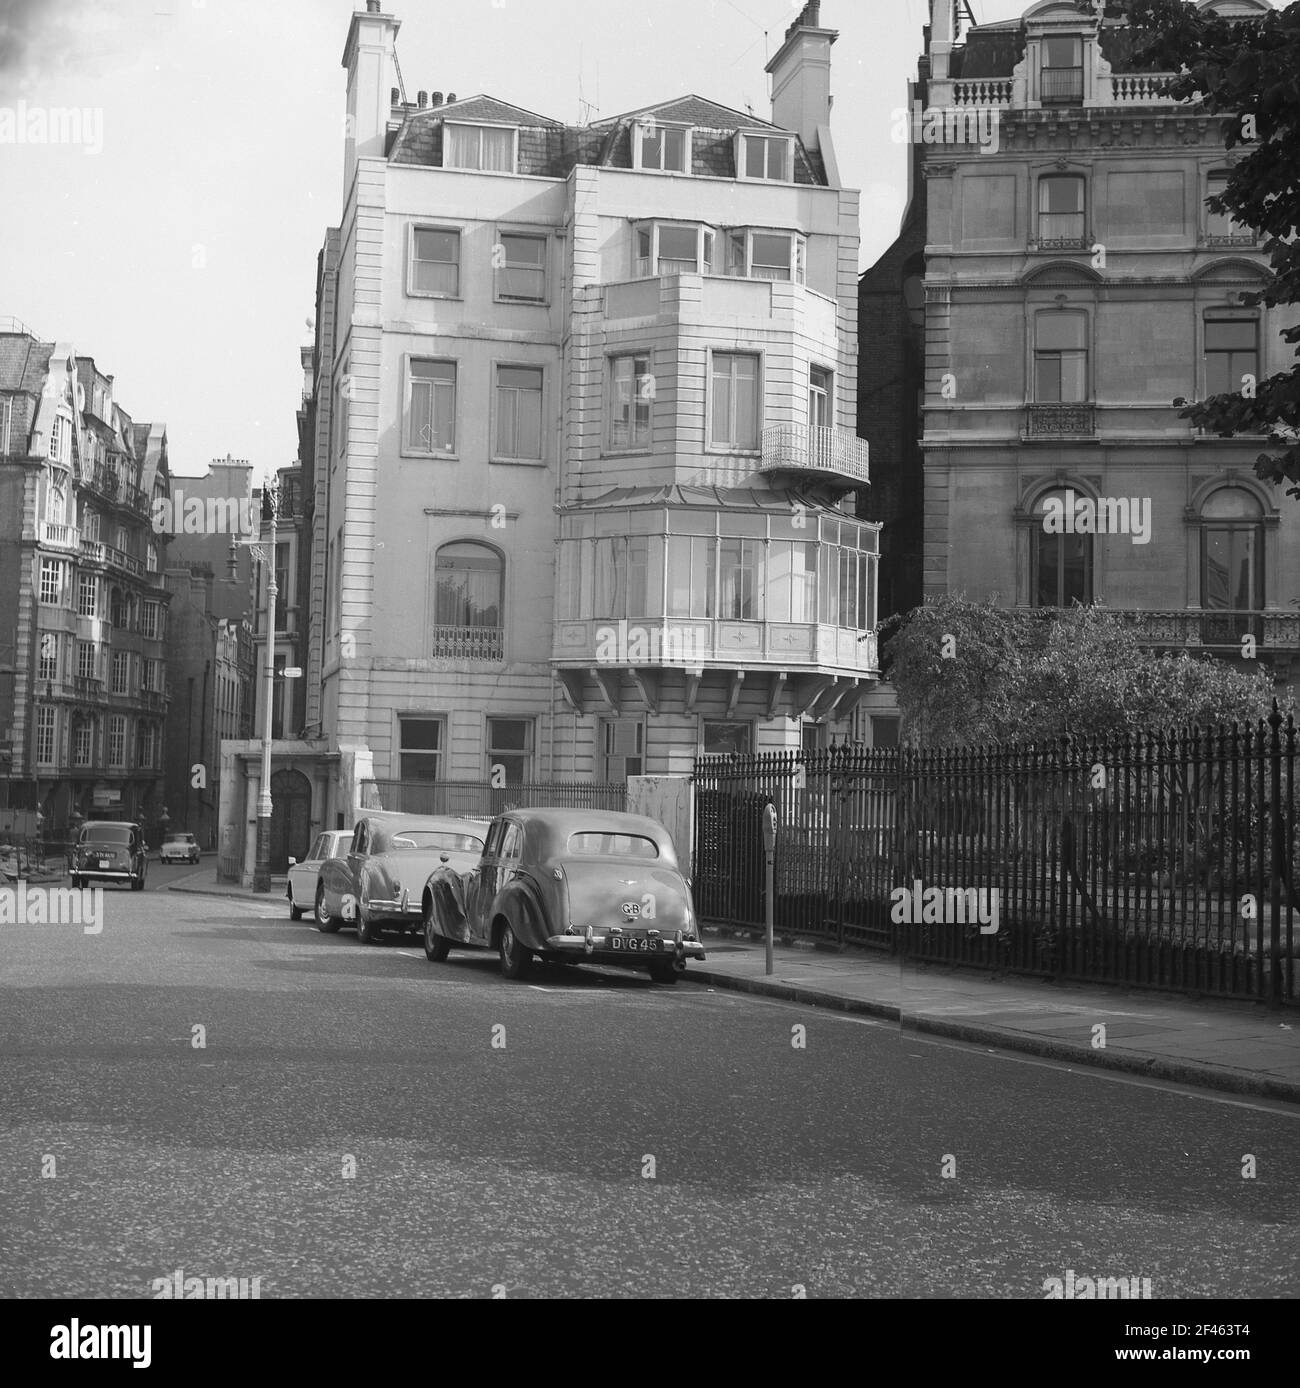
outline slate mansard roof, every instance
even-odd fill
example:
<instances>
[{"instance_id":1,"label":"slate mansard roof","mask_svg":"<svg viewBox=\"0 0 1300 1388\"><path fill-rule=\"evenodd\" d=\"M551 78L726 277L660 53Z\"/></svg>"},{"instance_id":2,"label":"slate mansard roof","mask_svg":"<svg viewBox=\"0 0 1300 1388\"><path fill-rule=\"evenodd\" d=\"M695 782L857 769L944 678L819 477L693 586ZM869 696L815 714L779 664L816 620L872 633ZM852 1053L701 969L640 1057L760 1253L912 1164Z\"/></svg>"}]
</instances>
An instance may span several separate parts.
<instances>
[{"instance_id":1,"label":"slate mansard roof","mask_svg":"<svg viewBox=\"0 0 1300 1388\"><path fill-rule=\"evenodd\" d=\"M432 107L406 108L402 126L391 138L389 158L394 164L442 167L443 121L508 125L519 128L518 174L564 178L577 166L632 169L632 125L649 117L665 123L692 126L692 175L733 179L737 176L734 137L737 130L777 134L794 134L763 120L691 94L583 126L568 125L483 94ZM827 186L825 172L819 151L809 151L795 135L794 183L805 186Z\"/></svg>"}]
</instances>

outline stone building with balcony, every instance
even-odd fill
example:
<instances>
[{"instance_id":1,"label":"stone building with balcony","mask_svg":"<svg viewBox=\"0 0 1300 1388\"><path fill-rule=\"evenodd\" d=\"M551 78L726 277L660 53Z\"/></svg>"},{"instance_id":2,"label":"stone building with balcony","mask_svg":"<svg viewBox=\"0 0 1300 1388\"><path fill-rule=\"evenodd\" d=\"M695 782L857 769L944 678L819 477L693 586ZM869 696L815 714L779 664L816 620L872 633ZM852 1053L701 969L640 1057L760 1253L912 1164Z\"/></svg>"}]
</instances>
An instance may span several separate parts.
<instances>
[{"instance_id":1,"label":"stone building with balcony","mask_svg":"<svg viewBox=\"0 0 1300 1388\"><path fill-rule=\"evenodd\" d=\"M313 609L322 614L318 679L322 727L344 759L338 815L355 780L598 780L689 770L698 752L795 749L846 735L854 706L876 679L877 526L857 520L852 498L868 485L867 446L855 436L858 194L842 186L829 131L831 31L809 3L772 59L772 121L688 95L584 126L570 126L487 95L404 98L391 84L399 22L372 3L353 17L345 51L349 120L342 225L328 235L320 261L315 426Z\"/></svg>"},{"instance_id":2,"label":"stone building with balcony","mask_svg":"<svg viewBox=\"0 0 1300 1388\"><path fill-rule=\"evenodd\" d=\"M0 590L12 599L0 611L0 770L11 806L39 813L47 836L62 837L87 817L140 819L155 839L163 821L162 766L168 699L165 647L169 595L163 584L167 537L152 528L151 507L171 494L165 425L136 423L114 400L114 380L68 344L43 342L24 326L8 319L0 327Z\"/></svg>"},{"instance_id":3,"label":"stone building with balcony","mask_svg":"<svg viewBox=\"0 0 1300 1388\"><path fill-rule=\"evenodd\" d=\"M1039 608L1094 602L1124 610L1153 649L1187 649L1238 659L1252 647L1281 684L1295 684L1300 667L1300 507L1253 474L1263 437L1219 438L1198 433L1171 402L1238 389L1293 365L1293 351L1279 336L1294 316L1241 302L1267 279L1267 263L1253 232L1206 208L1238 155L1224 148L1220 119L1164 97L1166 74L1140 69L1141 35L1060 0L1032 5L1017 19L954 30L955 6L933 3L918 86L927 134L915 154L923 237L915 236L916 211L899 241L914 261L917 240L924 240L923 331L925 379L920 442L924 491L923 590ZM1202 0L1200 8L1246 19L1268 8L1264 0Z\"/></svg>"}]
</instances>

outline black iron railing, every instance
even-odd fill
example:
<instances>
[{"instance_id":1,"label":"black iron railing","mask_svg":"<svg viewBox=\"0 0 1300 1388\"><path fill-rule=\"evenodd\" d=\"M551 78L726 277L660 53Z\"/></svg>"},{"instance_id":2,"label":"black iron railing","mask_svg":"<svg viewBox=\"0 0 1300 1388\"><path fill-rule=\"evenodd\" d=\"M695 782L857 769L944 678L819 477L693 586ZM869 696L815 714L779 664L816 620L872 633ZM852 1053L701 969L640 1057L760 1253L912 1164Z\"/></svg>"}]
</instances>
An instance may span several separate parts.
<instances>
[{"instance_id":1,"label":"black iron railing","mask_svg":"<svg viewBox=\"0 0 1300 1388\"><path fill-rule=\"evenodd\" d=\"M783 934L887 948L915 960L1281 1002L1296 1002L1296 956L1300 949L1300 824L1297 820L1297 729L1276 713L1266 722L1055 744L954 750L880 749L700 760L696 766L695 894L701 919L751 928L763 923L762 806L771 802L779 815L774 919Z\"/></svg>"}]
</instances>

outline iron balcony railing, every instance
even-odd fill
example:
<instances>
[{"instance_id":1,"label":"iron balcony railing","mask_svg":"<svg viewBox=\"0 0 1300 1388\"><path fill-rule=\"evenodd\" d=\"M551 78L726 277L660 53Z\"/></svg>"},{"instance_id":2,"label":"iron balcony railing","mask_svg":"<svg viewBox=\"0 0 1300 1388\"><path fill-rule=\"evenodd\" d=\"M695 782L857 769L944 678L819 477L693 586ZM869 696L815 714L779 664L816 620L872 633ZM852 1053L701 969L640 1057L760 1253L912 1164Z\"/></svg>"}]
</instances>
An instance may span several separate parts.
<instances>
[{"instance_id":1,"label":"iron balcony railing","mask_svg":"<svg viewBox=\"0 0 1300 1388\"><path fill-rule=\"evenodd\" d=\"M870 485L868 443L844 429L828 426L775 425L762 430L760 472L797 472L818 474L862 486Z\"/></svg>"},{"instance_id":2,"label":"iron balcony railing","mask_svg":"<svg viewBox=\"0 0 1300 1388\"><path fill-rule=\"evenodd\" d=\"M431 634L431 657L476 661L504 661L504 627L435 625Z\"/></svg>"},{"instance_id":3,"label":"iron balcony railing","mask_svg":"<svg viewBox=\"0 0 1300 1388\"><path fill-rule=\"evenodd\" d=\"M1082 101L1083 93L1083 67L1064 67L1050 68L1044 67L1041 71L1041 94L1043 102L1058 103L1077 103Z\"/></svg>"},{"instance_id":4,"label":"iron balcony railing","mask_svg":"<svg viewBox=\"0 0 1300 1388\"><path fill-rule=\"evenodd\" d=\"M1122 617L1134 627L1142 641L1160 645L1225 647L1240 650L1244 636L1253 637L1259 647L1266 650L1300 652L1300 610L1232 609L1137 610L1107 609Z\"/></svg>"},{"instance_id":5,"label":"iron balcony railing","mask_svg":"<svg viewBox=\"0 0 1300 1388\"><path fill-rule=\"evenodd\" d=\"M951 750L843 748L821 753L701 758L696 764L694 873L697 910L702 919L757 930L764 921L763 812L771 803L778 819L773 909L777 930L785 935L886 948L907 959L1069 979L1292 1003L1300 1001L1300 789L1296 723L1275 709L1268 719L1203 729L1141 731L1121 736Z\"/></svg>"}]
</instances>

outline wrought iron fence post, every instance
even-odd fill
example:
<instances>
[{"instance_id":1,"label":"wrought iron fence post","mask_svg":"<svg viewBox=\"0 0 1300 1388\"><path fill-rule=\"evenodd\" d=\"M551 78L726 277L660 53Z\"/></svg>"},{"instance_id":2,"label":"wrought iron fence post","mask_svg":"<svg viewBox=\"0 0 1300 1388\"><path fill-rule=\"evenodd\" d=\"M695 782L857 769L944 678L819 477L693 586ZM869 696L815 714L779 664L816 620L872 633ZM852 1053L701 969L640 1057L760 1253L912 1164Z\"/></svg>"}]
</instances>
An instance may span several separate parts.
<instances>
[{"instance_id":1,"label":"wrought iron fence post","mask_svg":"<svg viewBox=\"0 0 1300 1388\"><path fill-rule=\"evenodd\" d=\"M1269 1006L1273 1009L1279 1008L1282 1002L1281 897L1283 874L1284 830L1281 791L1281 751L1280 728L1283 721L1276 698L1268 720L1271 731L1269 752L1270 762L1270 807L1272 839L1272 868L1270 894L1270 967Z\"/></svg>"}]
</instances>

